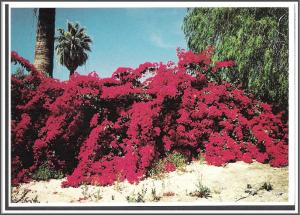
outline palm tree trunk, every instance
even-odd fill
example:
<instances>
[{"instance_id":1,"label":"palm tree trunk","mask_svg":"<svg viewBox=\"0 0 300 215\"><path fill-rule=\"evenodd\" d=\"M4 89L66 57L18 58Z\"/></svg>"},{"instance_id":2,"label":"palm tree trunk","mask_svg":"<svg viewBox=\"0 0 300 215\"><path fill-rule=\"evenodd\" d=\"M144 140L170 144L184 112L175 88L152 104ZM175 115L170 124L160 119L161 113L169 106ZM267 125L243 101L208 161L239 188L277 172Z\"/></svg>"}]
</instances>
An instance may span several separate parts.
<instances>
[{"instance_id":1,"label":"palm tree trunk","mask_svg":"<svg viewBox=\"0 0 300 215\"><path fill-rule=\"evenodd\" d=\"M70 70L70 73L69 78L71 78L71 77L75 72L75 70Z\"/></svg>"},{"instance_id":2,"label":"palm tree trunk","mask_svg":"<svg viewBox=\"0 0 300 215\"><path fill-rule=\"evenodd\" d=\"M38 71L40 71L44 72L50 76L51 78L53 75L53 63L54 45L55 23L55 8L40 8L39 11L37 27L35 53L34 65Z\"/></svg>"}]
</instances>

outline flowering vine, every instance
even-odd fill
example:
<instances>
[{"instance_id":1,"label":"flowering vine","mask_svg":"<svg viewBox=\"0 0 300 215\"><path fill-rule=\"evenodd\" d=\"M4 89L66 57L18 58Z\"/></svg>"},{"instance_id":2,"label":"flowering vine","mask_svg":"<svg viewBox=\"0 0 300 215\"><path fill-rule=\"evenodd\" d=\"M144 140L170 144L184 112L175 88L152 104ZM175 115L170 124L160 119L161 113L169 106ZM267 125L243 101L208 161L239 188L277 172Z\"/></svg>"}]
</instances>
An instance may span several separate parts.
<instances>
[{"instance_id":1,"label":"flowering vine","mask_svg":"<svg viewBox=\"0 0 300 215\"><path fill-rule=\"evenodd\" d=\"M110 78L100 78L94 73L84 76L75 73L69 80L63 82L47 77L39 72L26 60L13 51L11 56L12 61L16 61L32 72L22 80L12 75L11 81L12 101L11 141L12 147L12 184L29 181L31 174L46 162L49 167L64 172L67 176L62 186L78 186L83 183L102 185L112 184L116 180L127 180L133 184L145 177L156 161L171 152L181 152L189 161L203 154L208 164L220 166L229 162L242 161L250 163L254 160L276 167L288 166L288 127L281 114L272 114L272 106L255 99L252 95L239 88L224 81L220 83L212 78L221 68L235 66L234 61L218 62L212 65L211 56L213 50L210 46L207 50L197 54L181 49L177 49L178 63L145 63L136 68L118 68ZM173 164L168 163L166 169L171 172L175 168Z\"/></svg>"}]
</instances>

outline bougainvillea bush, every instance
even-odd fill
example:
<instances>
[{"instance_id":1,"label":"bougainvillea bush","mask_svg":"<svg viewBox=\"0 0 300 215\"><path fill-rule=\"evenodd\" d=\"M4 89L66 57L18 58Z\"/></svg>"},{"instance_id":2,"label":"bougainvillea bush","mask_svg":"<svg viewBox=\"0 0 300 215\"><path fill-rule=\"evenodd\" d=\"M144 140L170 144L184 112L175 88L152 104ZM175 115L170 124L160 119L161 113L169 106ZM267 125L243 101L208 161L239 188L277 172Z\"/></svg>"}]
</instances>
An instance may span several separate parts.
<instances>
[{"instance_id":1,"label":"bougainvillea bush","mask_svg":"<svg viewBox=\"0 0 300 215\"><path fill-rule=\"evenodd\" d=\"M99 78L95 72L86 76L75 74L69 80L64 82L50 78L35 70L30 63L13 52L11 60L18 62L32 73L22 78L11 75L11 125L12 185L32 179L32 175L42 167L55 172L62 172L67 176L62 186L78 186L83 183L99 185L110 185L116 180L127 180L132 183L136 182L149 175L149 171L157 161L163 159L170 153L181 153L189 161L200 156L204 156L208 164L220 166L229 162L242 161L250 163L254 160L276 167L288 166L288 134L287 123L283 118L283 113L273 114L271 105L259 101L238 87L220 80L216 74L226 67L235 66L233 61L211 63L212 47L200 53L196 54L181 49L177 49L178 63L145 63L136 68L119 68L113 73L111 78Z\"/></svg>"}]
</instances>

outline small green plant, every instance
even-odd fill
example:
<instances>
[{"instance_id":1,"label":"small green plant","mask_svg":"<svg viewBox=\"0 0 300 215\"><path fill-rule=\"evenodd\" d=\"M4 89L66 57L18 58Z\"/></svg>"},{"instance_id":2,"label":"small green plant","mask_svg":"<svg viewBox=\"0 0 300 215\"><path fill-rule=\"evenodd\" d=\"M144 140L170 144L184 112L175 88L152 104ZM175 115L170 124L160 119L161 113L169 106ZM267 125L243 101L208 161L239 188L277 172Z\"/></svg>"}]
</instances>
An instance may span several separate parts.
<instances>
[{"instance_id":1,"label":"small green plant","mask_svg":"<svg viewBox=\"0 0 300 215\"><path fill-rule=\"evenodd\" d=\"M88 184L84 183L83 183L81 187L81 192L83 197L81 197L79 198L80 202L82 200L86 200L88 199L98 201L102 199L104 197L101 194L101 188L97 189L97 191L93 192L90 191L89 188Z\"/></svg>"},{"instance_id":2,"label":"small green plant","mask_svg":"<svg viewBox=\"0 0 300 215\"><path fill-rule=\"evenodd\" d=\"M158 202L161 198L162 197L158 196L155 188L152 188L151 191L152 200L156 202Z\"/></svg>"},{"instance_id":3,"label":"small green plant","mask_svg":"<svg viewBox=\"0 0 300 215\"><path fill-rule=\"evenodd\" d=\"M148 171L148 175L151 177L161 179L163 178L165 173L166 173L165 167L167 162L169 162L175 165L176 169L183 171L184 171L187 163L185 156L179 153L168 153L165 159L160 159L153 164L152 168Z\"/></svg>"},{"instance_id":4,"label":"small green plant","mask_svg":"<svg viewBox=\"0 0 300 215\"><path fill-rule=\"evenodd\" d=\"M38 198L37 194L33 199L32 199L26 195L32 190L28 189L25 189L21 191L18 187L14 193L12 193L11 200L12 203L39 203Z\"/></svg>"},{"instance_id":5,"label":"small green plant","mask_svg":"<svg viewBox=\"0 0 300 215\"><path fill-rule=\"evenodd\" d=\"M205 186L200 182L196 185L197 189L195 191L190 193L190 196L195 196L200 198L204 198L208 199L206 198L211 197L211 192L209 188Z\"/></svg>"},{"instance_id":6,"label":"small green plant","mask_svg":"<svg viewBox=\"0 0 300 215\"><path fill-rule=\"evenodd\" d=\"M151 177L155 178L159 178L159 179L163 178L163 174L165 173L165 162L166 164L165 160L161 159L154 163L154 164L150 170L148 171L148 175Z\"/></svg>"},{"instance_id":7,"label":"small green plant","mask_svg":"<svg viewBox=\"0 0 300 215\"><path fill-rule=\"evenodd\" d=\"M246 187L245 193L249 193L249 195L255 195L259 192L257 191L264 190L269 191L273 190L273 187L270 182L264 182L260 187L256 188L252 187L252 185L248 184L247 185L247 189Z\"/></svg>"},{"instance_id":8,"label":"small green plant","mask_svg":"<svg viewBox=\"0 0 300 215\"><path fill-rule=\"evenodd\" d=\"M136 202L135 196L136 195L132 194L128 196L126 196L126 200L129 202Z\"/></svg>"},{"instance_id":9,"label":"small green plant","mask_svg":"<svg viewBox=\"0 0 300 215\"><path fill-rule=\"evenodd\" d=\"M40 203L38 200L38 196L37 195L32 199L32 203Z\"/></svg>"},{"instance_id":10,"label":"small green plant","mask_svg":"<svg viewBox=\"0 0 300 215\"><path fill-rule=\"evenodd\" d=\"M264 190L269 191L273 190L273 187L270 182L264 182L260 187L256 186L256 188L251 185L252 184L247 184L245 191L245 193L249 193L248 194L247 196L243 196L236 200L237 201L242 200L240 199L244 199L252 195L252 196L257 195L259 191Z\"/></svg>"},{"instance_id":11,"label":"small green plant","mask_svg":"<svg viewBox=\"0 0 300 215\"><path fill-rule=\"evenodd\" d=\"M64 175L62 171L61 170L57 171L53 169L48 166L47 162L45 162L41 164L36 171L31 174L32 179L37 180L43 180L56 179L60 179L64 177Z\"/></svg>"},{"instance_id":12,"label":"small green plant","mask_svg":"<svg viewBox=\"0 0 300 215\"><path fill-rule=\"evenodd\" d=\"M102 198L101 191L99 188L93 195L94 199L97 201L101 200Z\"/></svg>"},{"instance_id":13,"label":"small green plant","mask_svg":"<svg viewBox=\"0 0 300 215\"><path fill-rule=\"evenodd\" d=\"M205 187L202 183L202 177L201 177L196 184L196 188L197 188L195 191L190 193L190 196L195 196L201 198L207 198L211 197L211 193L210 189L206 186Z\"/></svg>"},{"instance_id":14,"label":"small green plant","mask_svg":"<svg viewBox=\"0 0 300 215\"><path fill-rule=\"evenodd\" d=\"M143 188L141 192L138 192L137 197L137 202L145 202L145 196L147 191L147 187L146 189Z\"/></svg>"},{"instance_id":15,"label":"small green plant","mask_svg":"<svg viewBox=\"0 0 300 215\"><path fill-rule=\"evenodd\" d=\"M200 164L204 164L206 161L204 155L204 153L203 155L202 153L198 155L198 159L200 163Z\"/></svg>"},{"instance_id":16,"label":"small green plant","mask_svg":"<svg viewBox=\"0 0 300 215\"><path fill-rule=\"evenodd\" d=\"M88 189L89 189L87 184L85 183L81 186L82 194L85 198L88 194Z\"/></svg>"},{"instance_id":17,"label":"small green plant","mask_svg":"<svg viewBox=\"0 0 300 215\"><path fill-rule=\"evenodd\" d=\"M116 179L116 181L114 183L114 188L115 190L120 192L123 188L122 189L121 180L121 174L117 174Z\"/></svg>"},{"instance_id":18,"label":"small green plant","mask_svg":"<svg viewBox=\"0 0 300 215\"><path fill-rule=\"evenodd\" d=\"M142 192L139 192L135 195L134 193L129 196L126 197L126 200L129 202L145 202L146 200L145 201L145 197L147 190L147 188L144 189L144 188L140 191Z\"/></svg>"},{"instance_id":19,"label":"small green plant","mask_svg":"<svg viewBox=\"0 0 300 215\"><path fill-rule=\"evenodd\" d=\"M273 187L270 182L264 182L262 186L261 185L261 189L263 189L267 191L269 191L273 190Z\"/></svg>"},{"instance_id":20,"label":"small green plant","mask_svg":"<svg viewBox=\"0 0 300 215\"><path fill-rule=\"evenodd\" d=\"M166 160L172 163L176 166L176 168L182 171L184 171L185 168L187 164L187 160L185 156L179 153L174 153L172 154L168 154Z\"/></svg>"}]
</instances>

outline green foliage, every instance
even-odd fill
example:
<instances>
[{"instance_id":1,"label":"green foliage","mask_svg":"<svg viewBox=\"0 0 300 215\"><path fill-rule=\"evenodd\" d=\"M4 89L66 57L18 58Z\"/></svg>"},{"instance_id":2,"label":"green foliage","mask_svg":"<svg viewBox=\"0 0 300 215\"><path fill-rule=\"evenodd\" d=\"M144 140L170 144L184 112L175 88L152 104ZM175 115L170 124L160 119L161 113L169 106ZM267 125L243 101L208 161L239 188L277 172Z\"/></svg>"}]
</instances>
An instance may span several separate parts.
<instances>
[{"instance_id":1,"label":"green foliage","mask_svg":"<svg viewBox=\"0 0 300 215\"><path fill-rule=\"evenodd\" d=\"M96 190L98 191L92 192L93 191L89 190L89 188L88 184L84 183L83 183L81 187L81 192L83 197L79 199L84 200L90 199L91 200L98 201L102 199L103 197L101 193L100 187L99 189Z\"/></svg>"},{"instance_id":2,"label":"green foliage","mask_svg":"<svg viewBox=\"0 0 300 215\"><path fill-rule=\"evenodd\" d=\"M87 184L85 183L84 183L81 188L82 192L83 197L84 196L87 196L88 194L88 189L89 189Z\"/></svg>"},{"instance_id":3,"label":"green foliage","mask_svg":"<svg viewBox=\"0 0 300 215\"><path fill-rule=\"evenodd\" d=\"M183 155L179 153L171 153L173 154L169 154L166 158L166 160L175 165L177 169L182 170L186 167L187 161L186 157Z\"/></svg>"},{"instance_id":4,"label":"green foliage","mask_svg":"<svg viewBox=\"0 0 300 215\"><path fill-rule=\"evenodd\" d=\"M60 64L66 66L70 72L70 77L74 72L78 66L81 66L85 64L88 58L87 51L91 51L90 45L92 42L91 38L86 34L85 28L80 27L79 23L75 23L67 22L67 32L63 29L58 29L59 35L56 39L57 43L55 49L59 58Z\"/></svg>"},{"instance_id":5,"label":"green foliage","mask_svg":"<svg viewBox=\"0 0 300 215\"><path fill-rule=\"evenodd\" d=\"M148 175L151 177L160 178L162 178L164 173L165 173L165 160L161 159L159 160L153 164L152 168L148 171Z\"/></svg>"},{"instance_id":6,"label":"green foliage","mask_svg":"<svg viewBox=\"0 0 300 215\"><path fill-rule=\"evenodd\" d=\"M187 164L187 160L185 156L179 153L168 153L165 159L160 159L153 164L152 168L148 171L148 175L151 177L158 178L163 178L163 174L167 173L166 172L165 167L167 162L169 162L175 165L176 169L183 171L185 168Z\"/></svg>"},{"instance_id":7,"label":"green foliage","mask_svg":"<svg viewBox=\"0 0 300 215\"><path fill-rule=\"evenodd\" d=\"M147 192L147 188L144 188L140 191L142 192L139 192L135 195L134 193L126 197L126 200L129 202L144 202L146 201L145 196Z\"/></svg>"},{"instance_id":8,"label":"green foliage","mask_svg":"<svg viewBox=\"0 0 300 215\"><path fill-rule=\"evenodd\" d=\"M121 182L122 182L121 179L121 174L117 174L115 183L114 184L114 188L115 190L120 192L123 188Z\"/></svg>"},{"instance_id":9,"label":"green foliage","mask_svg":"<svg viewBox=\"0 0 300 215\"><path fill-rule=\"evenodd\" d=\"M267 102L274 102L278 110L287 110L288 102L288 8L196 8L194 9L189 9L184 21L183 28L187 41L188 47L195 52L200 52L210 45L215 46L215 51L213 57L213 61L217 60L235 60L237 64L237 72L229 71L225 68L221 74L222 78L232 83L238 82L246 89L253 93L259 98Z\"/></svg>"},{"instance_id":10,"label":"green foliage","mask_svg":"<svg viewBox=\"0 0 300 215\"><path fill-rule=\"evenodd\" d=\"M52 168L49 167L46 161L41 165L40 165L36 171L32 173L31 177L36 180L43 180L56 179L60 179L64 177L64 173L63 175L62 171L57 171Z\"/></svg>"},{"instance_id":11,"label":"green foliage","mask_svg":"<svg viewBox=\"0 0 300 215\"><path fill-rule=\"evenodd\" d=\"M161 199L161 196L158 195L155 188L152 188L151 191L152 201L157 202Z\"/></svg>"},{"instance_id":12,"label":"green foliage","mask_svg":"<svg viewBox=\"0 0 300 215\"><path fill-rule=\"evenodd\" d=\"M274 190L273 189L273 187L271 183L269 182L264 182L262 186L261 185L261 189L268 191Z\"/></svg>"},{"instance_id":13,"label":"green foliage","mask_svg":"<svg viewBox=\"0 0 300 215\"><path fill-rule=\"evenodd\" d=\"M39 203L38 197L37 195L33 198L26 195L29 194L31 190L30 189L26 189L22 190L18 187L17 187L16 191L12 193L11 200L12 203Z\"/></svg>"},{"instance_id":14,"label":"green foliage","mask_svg":"<svg viewBox=\"0 0 300 215\"><path fill-rule=\"evenodd\" d=\"M98 189L93 195L93 196L97 202L98 201L100 200L104 197L102 197L100 189Z\"/></svg>"},{"instance_id":15,"label":"green foliage","mask_svg":"<svg viewBox=\"0 0 300 215\"><path fill-rule=\"evenodd\" d=\"M257 187L256 185L256 188L251 185L252 184L247 184L247 186L245 192L246 193L248 193L248 196L244 196L236 200L237 201L241 200L242 199L246 198L252 195L252 196L257 195L259 191L264 190L268 191L268 192L274 189L273 188L273 187L271 183L269 182L264 182L261 186Z\"/></svg>"},{"instance_id":16,"label":"green foliage","mask_svg":"<svg viewBox=\"0 0 300 215\"><path fill-rule=\"evenodd\" d=\"M211 197L211 193L210 189L206 186L205 187L202 183L202 179L201 181L200 179L196 185L196 189L197 188L195 191L190 193L190 196L195 196L201 198L207 198Z\"/></svg>"}]
</instances>

